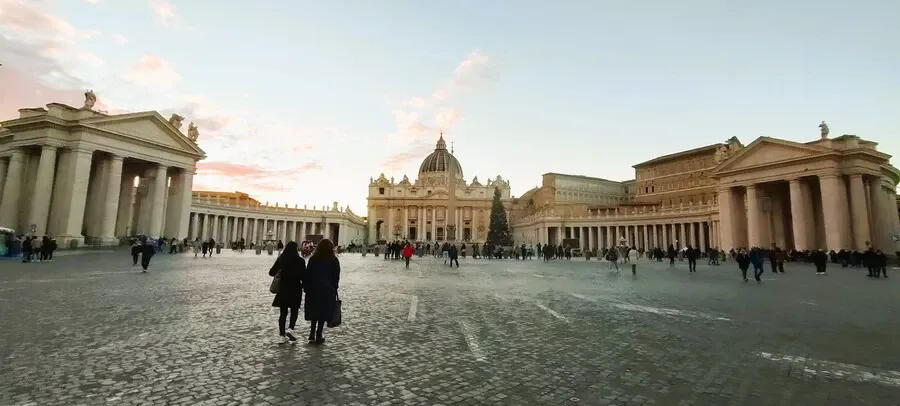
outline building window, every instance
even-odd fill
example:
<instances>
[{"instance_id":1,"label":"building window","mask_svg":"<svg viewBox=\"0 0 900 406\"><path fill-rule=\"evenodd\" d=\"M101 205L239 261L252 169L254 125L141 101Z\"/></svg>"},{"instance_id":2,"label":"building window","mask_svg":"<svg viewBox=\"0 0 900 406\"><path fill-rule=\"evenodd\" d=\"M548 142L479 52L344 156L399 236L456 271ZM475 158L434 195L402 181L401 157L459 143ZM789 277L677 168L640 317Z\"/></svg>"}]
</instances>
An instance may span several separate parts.
<instances>
[{"instance_id":1,"label":"building window","mask_svg":"<svg viewBox=\"0 0 900 406\"><path fill-rule=\"evenodd\" d=\"M380 189L379 187L379 195L384 195L385 191L385 188L381 187Z\"/></svg>"}]
</instances>

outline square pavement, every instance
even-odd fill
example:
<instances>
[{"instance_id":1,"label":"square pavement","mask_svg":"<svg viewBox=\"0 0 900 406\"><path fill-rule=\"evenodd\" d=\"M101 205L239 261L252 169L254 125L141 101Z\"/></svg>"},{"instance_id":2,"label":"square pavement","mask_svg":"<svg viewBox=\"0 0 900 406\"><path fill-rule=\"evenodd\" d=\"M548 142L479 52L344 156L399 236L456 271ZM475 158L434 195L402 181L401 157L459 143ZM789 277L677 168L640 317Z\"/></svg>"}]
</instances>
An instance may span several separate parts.
<instances>
[{"instance_id":1,"label":"square pavement","mask_svg":"<svg viewBox=\"0 0 900 406\"><path fill-rule=\"evenodd\" d=\"M0 405L461 405L484 404L513 405L900 405L900 297L896 278L869 280L863 270L829 266L829 276L817 276L809 265L788 264L785 275L763 274L763 283L743 283L733 262L711 267L701 262L696 273L688 273L686 261L670 269L666 263L640 261L636 277L627 269L611 273L606 263L576 259L570 261L460 260L462 268L446 268L440 259L415 257L409 270L399 261L348 254L341 256L344 325L326 331L327 343L318 347L275 344L277 309L272 308L267 272L275 257L227 251L206 260L185 254L155 256L148 274L141 274L124 250L58 256L53 263L0 262Z\"/></svg>"}]
</instances>

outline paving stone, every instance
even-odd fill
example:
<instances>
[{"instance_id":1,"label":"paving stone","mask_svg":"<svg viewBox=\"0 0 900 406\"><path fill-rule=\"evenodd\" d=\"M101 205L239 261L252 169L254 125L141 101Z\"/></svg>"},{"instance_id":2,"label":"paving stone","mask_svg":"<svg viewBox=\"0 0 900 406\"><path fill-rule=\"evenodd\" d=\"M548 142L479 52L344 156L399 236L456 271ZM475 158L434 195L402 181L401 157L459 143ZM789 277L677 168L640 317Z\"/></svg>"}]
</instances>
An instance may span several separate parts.
<instances>
[{"instance_id":1,"label":"paving stone","mask_svg":"<svg viewBox=\"0 0 900 406\"><path fill-rule=\"evenodd\" d=\"M51 264L0 262L0 405L55 404L316 405L479 404L528 405L697 404L883 405L886 399L895 399L900 388L869 378L900 369L895 353L900 355L900 320L893 316L900 308L894 280L870 280L862 270L831 267L829 277L816 276L810 266L790 264L785 275L766 274L764 283L743 283L732 263L716 267L700 265L697 273L688 273L684 262L671 269L666 264L641 261L637 274L609 272L605 263L580 260L564 261L462 260L462 268L448 268L434 258L415 258L408 271L401 262L348 254L342 257L341 295L344 307L344 326L326 331L328 343L318 347L273 344L277 310L272 308L267 271L275 257L227 252L207 260L186 255L156 255L146 275L132 267L126 251L61 256ZM843 377L829 369L845 368Z\"/></svg>"}]
</instances>

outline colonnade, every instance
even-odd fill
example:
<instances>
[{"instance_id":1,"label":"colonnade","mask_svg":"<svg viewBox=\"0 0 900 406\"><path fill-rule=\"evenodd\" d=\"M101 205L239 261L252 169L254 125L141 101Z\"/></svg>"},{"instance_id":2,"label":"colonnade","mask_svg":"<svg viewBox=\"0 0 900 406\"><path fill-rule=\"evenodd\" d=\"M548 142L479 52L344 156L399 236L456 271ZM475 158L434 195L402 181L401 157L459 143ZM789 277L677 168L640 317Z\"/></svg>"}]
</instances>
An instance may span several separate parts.
<instances>
[{"instance_id":1,"label":"colonnade","mask_svg":"<svg viewBox=\"0 0 900 406\"><path fill-rule=\"evenodd\" d=\"M658 224L603 225L547 226L534 228L531 233L525 232L513 232L517 244L535 242L554 245L562 244L564 239L577 239L579 247L583 250L593 250L612 247L620 245L634 246L638 249L647 250L657 248L666 249L670 244L679 250L687 245L705 251L709 248L719 248L719 222L714 220L703 220L705 221L669 222Z\"/></svg>"},{"instance_id":2,"label":"colonnade","mask_svg":"<svg viewBox=\"0 0 900 406\"><path fill-rule=\"evenodd\" d=\"M798 250L816 249L839 250L866 250L870 245L876 248L894 251L892 238L900 229L900 222L896 208L896 193L879 175L856 173L847 175L838 173L825 173L812 176L793 177L785 181L746 184L721 188L718 193L720 220L723 226L722 247L767 247L773 244Z\"/></svg>"},{"instance_id":3,"label":"colonnade","mask_svg":"<svg viewBox=\"0 0 900 406\"><path fill-rule=\"evenodd\" d=\"M45 144L11 148L5 152L9 155L0 159L0 226L15 228L17 231L34 235L49 235L56 238L62 248L86 244L116 245L119 237L138 234L152 236L182 237L187 235L188 220L194 169L172 167L78 145Z\"/></svg>"},{"instance_id":4,"label":"colonnade","mask_svg":"<svg viewBox=\"0 0 900 406\"><path fill-rule=\"evenodd\" d=\"M243 239L247 242L259 243L269 238L268 232L272 233L271 238L285 242L305 240L308 235L322 235L326 238L332 239L337 245L345 226L341 223L324 223L320 221L297 221L225 215L210 213L193 212L189 214L191 219L189 237L192 240L199 238L204 241L212 238L219 242L230 241L236 241Z\"/></svg>"},{"instance_id":5,"label":"colonnade","mask_svg":"<svg viewBox=\"0 0 900 406\"><path fill-rule=\"evenodd\" d=\"M368 219L370 242L374 242L379 239L386 240L397 238L428 242L451 240L450 226L454 227L455 231L452 236L454 241L483 241L487 236L487 221L483 220L485 213L489 212L489 207L466 206L458 207L451 214L447 206L440 205L418 206L411 205L407 206L371 206ZM387 218L380 218L378 212L383 209L387 210ZM441 218L437 217L438 213L442 214Z\"/></svg>"}]
</instances>

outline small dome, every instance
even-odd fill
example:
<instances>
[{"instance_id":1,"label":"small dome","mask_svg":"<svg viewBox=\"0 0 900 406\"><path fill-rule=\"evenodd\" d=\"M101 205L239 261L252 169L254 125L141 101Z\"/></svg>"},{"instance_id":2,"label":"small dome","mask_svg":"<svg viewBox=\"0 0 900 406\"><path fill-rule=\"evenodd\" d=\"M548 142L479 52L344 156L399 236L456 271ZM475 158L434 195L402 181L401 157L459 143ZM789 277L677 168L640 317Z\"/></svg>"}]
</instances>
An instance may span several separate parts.
<instances>
[{"instance_id":1,"label":"small dome","mask_svg":"<svg viewBox=\"0 0 900 406\"><path fill-rule=\"evenodd\" d=\"M446 143L441 135L437 142L435 150L424 159L420 167L419 173L440 172L449 172L452 164L455 168L456 176L457 179L463 179L463 171L459 162L446 148Z\"/></svg>"}]
</instances>

